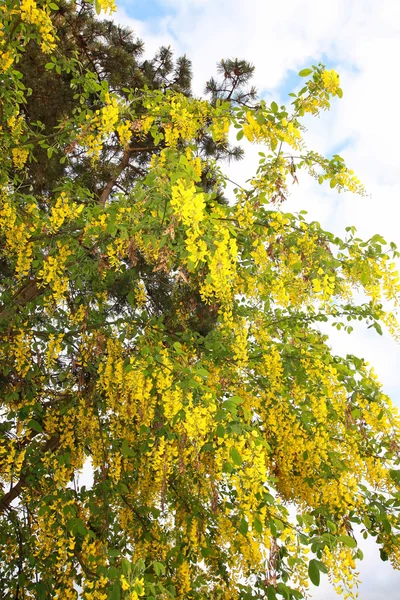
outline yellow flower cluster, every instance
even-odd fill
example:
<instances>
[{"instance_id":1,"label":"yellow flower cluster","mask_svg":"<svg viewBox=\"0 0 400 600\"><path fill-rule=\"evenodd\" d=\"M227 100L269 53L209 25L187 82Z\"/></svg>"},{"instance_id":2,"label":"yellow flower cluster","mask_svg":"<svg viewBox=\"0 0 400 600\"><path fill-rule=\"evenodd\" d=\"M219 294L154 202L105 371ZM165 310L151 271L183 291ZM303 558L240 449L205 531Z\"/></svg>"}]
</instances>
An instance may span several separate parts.
<instances>
[{"instance_id":1,"label":"yellow flower cluster","mask_svg":"<svg viewBox=\"0 0 400 600\"><path fill-rule=\"evenodd\" d=\"M335 183L339 191L343 190L347 190L351 192L358 193L363 193L364 189L361 183L359 178L354 174L354 171L343 167L339 173L335 173L331 180Z\"/></svg>"},{"instance_id":2,"label":"yellow flower cluster","mask_svg":"<svg viewBox=\"0 0 400 600\"><path fill-rule=\"evenodd\" d=\"M231 309L224 307L222 313L222 321L223 325L221 331L227 331L228 343L230 350L230 354L236 362L239 368L247 366L248 360L248 327L245 319L238 317L234 317Z\"/></svg>"},{"instance_id":3,"label":"yellow flower cluster","mask_svg":"<svg viewBox=\"0 0 400 600\"><path fill-rule=\"evenodd\" d=\"M120 143L123 148L124 148L128 147L132 136L132 127L130 122L126 121L125 122L121 122L116 126L116 130L118 134Z\"/></svg>"},{"instance_id":4,"label":"yellow flower cluster","mask_svg":"<svg viewBox=\"0 0 400 600\"><path fill-rule=\"evenodd\" d=\"M33 244L31 241L31 231L35 229L35 225L37 214L32 214L37 211L30 210L33 221L32 223L17 222L17 213L14 207L8 199L4 192L0 202L0 231L2 230L6 240L6 249L9 254L16 256L15 273L17 279L22 279L30 272L33 255Z\"/></svg>"},{"instance_id":5,"label":"yellow flower cluster","mask_svg":"<svg viewBox=\"0 0 400 600\"><path fill-rule=\"evenodd\" d=\"M138 307L142 307L141 308L145 306L147 301L147 296L145 287L143 282L139 281L137 285L135 286L134 291L134 295L135 301Z\"/></svg>"},{"instance_id":6,"label":"yellow flower cluster","mask_svg":"<svg viewBox=\"0 0 400 600\"><path fill-rule=\"evenodd\" d=\"M164 131L166 146L175 147L180 139L188 141L194 138L198 130L204 125L208 110L207 102L198 100L194 102L190 102L184 95L172 96L169 101L168 120L164 127Z\"/></svg>"},{"instance_id":7,"label":"yellow flower cluster","mask_svg":"<svg viewBox=\"0 0 400 600\"><path fill-rule=\"evenodd\" d=\"M335 95L340 86L340 82L338 73L333 69L331 70L324 70L321 75L322 82L324 87L327 91L333 95Z\"/></svg>"},{"instance_id":8,"label":"yellow flower cluster","mask_svg":"<svg viewBox=\"0 0 400 600\"><path fill-rule=\"evenodd\" d=\"M288 122L285 117L281 122L283 129L281 133L281 140L282 140L289 144L292 148L296 149L300 147L299 145L299 141L301 138L301 134L299 129L295 125L292 120Z\"/></svg>"},{"instance_id":9,"label":"yellow flower cluster","mask_svg":"<svg viewBox=\"0 0 400 600\"><path fill-rule=\"evenodd\" d=\"M14 338L12 347L12 351L14 358L16 367L16 371L20 374L21 377L25 377L27 374L31 365L31 350L32 334L28 332L21 328Z\"/></svg>"},{"instance_id":10,"label":"yellow flower cluster","mask_svg":"<svg viewBox=\"0 0 400 600\"><path fill-rule=\"evenodd\" d=\"M183 179L179 179L172 187L171 192L171 205L177 217L186 227L186 247L189 259L195 267L199 262L204 261L206 255L207 249L205 242L201 238L202 231L199 225L205 217L205 195L201 192L197 192L193 183L189 184Z\"/></svg>"},{"instance_id":11,"label":"yellow flower cluster","mask_svg":"<svg viewBox=\"0 0 400 600\"><path fill-rule=\"evenodd\" d=\"M109 11L111 13L116 11L116 9L115 0L97 0L98 3L102 10L105 12Z\"/></svg>"},{"instance_id":12,"label":"yellow flower cluster","mask_svg":"<svg viewBox=\"0 0 400 600\"><path fill-rule=\"evenodd\" d=\"M47 346L46 357L46 363L48 367L51 367L55 362L59 356L62 350L62 344L64 335L65 334L61 333L57 335L53 334L50 334Z\"/></svg>"},{"instance_id":13,"label":"yellow flower cluster","mask_svg":"<svg viewBox=\"0 0 400 600\"><path fill-rule=\"evenodd\" d=\"M143 374L141 363L135 363L132 358L130 364L132 368L128 372L124 372L124 361L122 348L120 342L111 338L107 343L107 354L104 360L99 366L98 371L99 375L98 388L105 393L110 407L115 413L116 420L126 419L129 423L134 417L139 418L142 423L150 424L154 416L155 400L151 395L152 381Z\"/></svg>"},{"instance_id":14,"label":"yellow flower cluster","mask_svg":"<svg viewBox=\"0 0 400 600\"><path fill-rule=\"evenodd\" d=\"M328 94L341 96L342 94L340 87L339 75L333 70L324 70L316 81L313 79L307 82L308 94L297 97L296 104L297 109L303 112L317 116L321 110L325 110L330 108L329 98Z\"/></svg>"},{"instance_id":15,"label":"yellow flower cluster","mask_svg":"<svg viewBox=\"0 0 400 600\"><path fill-rule=\"evenodd\" d=\"M1 440L0 445L0 465L1 477L3 480L7 478L19 478L26 452L26 449L20 449L17 447L16 440L6 438Z\"/></svg>"},{"instance_id":16,"label":"yellow flower cluster","mask_svg":"<svg viewBox=\"0 0 400 600\"><path fill-rule=\"evenodd\" d=\"M82 129L82 133L80 140L87 149L88 155L94 160L98 160L100 155L104 140L116 129L118 123L119 113L119 108L116 96L106 92L104 100L105 106L96 110L93 116L87 115L86 123ZM120 124L120 128L122 127L122 134L126 136L125 127Z\"/></svg>"},{"instance_id":17,"label":"yellow flower cluster","mask_svg":"<svg viewBox=\"0 0 400 600\"><path fill-rule=\"evenodd\" d=\"M299 149L301 144L301 136L300 131L292 121L288 122L287 119L283 119L280 128L266 119L264 123L260 124L252 111L247 111L245 119L242 126L244 135L250 142L265 143L274 150L279 142L285 142L295 149Z\"/></svg>"},{"instance_id":18,"label":"yellow flower cluster","mask_svg":"<svg viewBox=\"0 0 400 600\"><path fill-rule=\"evenodd\" d=\"M313 287L313 291L317 294L321 293L323 300L328 300L334 294L335 288L336 277L333 275L326 274L322 268L319 268L318 271L319 278L314 278L312 281Z\"/></svg>"},{"instance_id":19,"label":"yellow flower cluster","mask_svg":"<svg viewBox=\"0 0 400 600\"><path fill-rule=\"evenodd\" d=\"M14 57L11 51L2 51L0 45L0 72L4 73L8 71L8 70L12 65L14 61Z\"/></svg>"},{"instance_id":20,"label":"yellow flower cluster","mask_svg":"<svg viewBox=\"0 0 400 600\"><path fill-rule=\"evenodd\" d=\"M177 217L189 228L189 227L196 232L199 232L200 224L204 217L205 201L203 192L196 192L195 184L188 184L184 179L180 179L172 186L171 193L171 204Z\"/></svg>"},{"instance_id":21,"label":"yellow flower cluster","mask_svg":"<svg viewBox=\"0 0 400 600\"><path fill-rule=\"evenodd\" d=\"M44 260L42 268L38 272L39 285L42 287L49 286L51 289L51 295L54 301L58 301L63 298L68 288L69 282L66 272L67 264L68 260L73 254L71 250L67 244L57 241L57 253L53 255L50 255Z\"/></svg>"},{"instance_id":22,"label":"yellow flower cluster","mask_svg":"<svg viewBox=\"0 0 400 600\"><path fill-rule=\"evenodd\" d=\"M185 418L183 422L183 427L189 441L194 445L198 447L204 443L204 440L214 426L215 418L217 407L210 393L205 393L200 403L194 402L193 395L190 393L187 394L185 410Z\"/></svg>"},{"instance_id":23,"label":"yellow flower cluster","mask_svg":"<svg viewBox=\"0 0 400 600\"><path fill-rule=\"evenodd\" d=\"M55 232L59 230L66 220L72 220L77 218L84 208L84 204L78 205L74 202L71 203L66 192L62 192L52 207L51 212L49 217L50 231Z\"/></svg>"},{"instance_id":24,"label":"yellow flower cluster","mask_svg":"<svg viewBox=\"0 0 400 600\"><path fill-rule=\"evenodd\" d=\"M37 3L33 0L21 0L21 20L37 26L41 40L41 48L44 53L48 53L53 51L56 45L54 35L54 30L49 16L45 10L38 8Z\"/></svg>"},{"instance_id":25,"label":"yellow flower cluster","mask_svg":"<svg viewBox=\"0 0 400 600\"><path fill-rule=\"evenodd\" d=\"M210 127L210 131L214 139L219 141L223 141L227 139L230 127L230 121L228 117L221 115L214 118Z\"/></svg>"},{"instance_id":26,"label":"yellow flower cluster","mask_svg":"<svg viewBox=\"0 0 400 600\"><path fill-rule=\"evenodd\" d=\"M230 236L229 230L225 227L220 226L214 237L214 248L210 253L208 260L209 275L201 287L200 291L202 298L206 301L210 302L215 298L222 302L230 301L234 292L237 277L236 266L238 258L238 249L236 239Z\"/></svg>"},{"instance_id":27,"label":"yellow flower cluster","mask_svg":"<svg viewBox=\"0 0 400 600\"><path fill-rule=\"evenodd\" d=\"M16 169L20 169L19 170L23 168L27 160L29 154L29 150L25 148L21 148L19 147L17 148L12 148L12 155L13 163Z\"/></svg>"},{"instance_id":28,"label":"yellow flower cluster","mask_svg":"<svg viewBox=\"0 0 400 600\"><path fill-rule=\"evenodd\" d=\"M358 598L357 588L359 584L359 574L355 571L356 565L351 549L346 547L338 547L334 549L330 549L326 546L323 552L323 561L329 569L329 577L337 594L344 595L345 600L354 600Z\"/></svg>"},{"instance_id":29,"label":"yellow flower cluster","mask_svg":"<svg viewBox=\"0 0 400 600\"><path fill-rule=\"evenodd\" d=\"M122 266L122 258L126 255L127 247L127 241L122 238L115 238L113 243L108 244L107 249L107 255L110 267L116 270L121 270Z\"/></svg>"}]
</instances>

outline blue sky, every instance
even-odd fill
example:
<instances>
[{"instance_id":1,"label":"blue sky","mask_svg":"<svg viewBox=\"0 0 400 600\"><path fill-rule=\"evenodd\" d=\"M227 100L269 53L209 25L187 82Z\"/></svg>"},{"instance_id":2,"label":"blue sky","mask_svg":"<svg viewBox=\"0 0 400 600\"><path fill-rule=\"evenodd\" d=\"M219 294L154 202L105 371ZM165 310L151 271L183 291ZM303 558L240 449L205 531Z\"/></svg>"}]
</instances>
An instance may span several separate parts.
<instances>
[{"instance_id":1,"label":"blue sky","mask_svg":"<svg viewBox=\"0 0 400 600\"><path fill-rule=\"evenodd\" d=\"M332 110L317 119L307 119L307 138L309 147L327 155L340 153L361 178L370 195L364 199L345 194L339 195L303 176L299 187L294 186L286 208L292 211L307 209L310 219L315 219L328 229L343 236L346 225L356 225L360 236L368 238L377 232L400 245L400 161L397 147L400 136L400 119L396 116L400 85L398 74L398 57L400 53L400 3L396 0L286 0L282 2L263 0L161 0L152 1L124 0L115 18L122 24L128 25L144 40L150 56L160 45L171 45L178 55L186 54L193 62L195 92L199 94L221 58L232 57L244 58L256 65L255 84L263 95L279 102L289 104L288 92L295 90L302 84L297 74L301 69L320 62L340 72L344 98L333 103ZM380 337L373 332L360 328L350 336L331 330L330 337L334 351L342 354L351 353L364 357L374 365L387 392L400 407L400 346L387 335ZM380 562L377 551L371 542L363 546L366 558L359 566L364 583L360 589L361 600L396 600L399 596L400 574L394 572L388 564ZM255 172L259 148L247 145L246 160L234 166L234 179L241 184ZM311 595L313 600L333 600L337 597L325 583Z\"/></svg>"}]
</instances>

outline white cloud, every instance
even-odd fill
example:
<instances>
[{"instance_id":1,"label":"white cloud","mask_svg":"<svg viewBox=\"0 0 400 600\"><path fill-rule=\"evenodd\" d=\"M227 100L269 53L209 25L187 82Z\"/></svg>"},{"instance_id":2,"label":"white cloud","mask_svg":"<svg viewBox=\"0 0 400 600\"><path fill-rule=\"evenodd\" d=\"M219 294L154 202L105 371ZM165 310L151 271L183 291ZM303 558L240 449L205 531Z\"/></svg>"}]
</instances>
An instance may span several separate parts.
<instances>
[{"instance_id":1,"label":"white cloud","mask_svg":"<svg viewBox=\"0 0 400 600\"><path fill-rule=\"evenodd\" d=\"M178 54L186 53L193 63L195 92L200 94L208 78L215 73L215 65L221 58L232 57L244 58L256 64L255 83L259 89L271 92L279 102L286 101L282 96L282 86L290 72L319 61L327 60L338 68L341 75L344 98L340 101L334 101L333 110L316 120L307 119L309 147L326 153L344 145L343 151L339 152L362 179L372 196L361 198L348 194L339 195L302 176L300 187L294 186L288 205L289 210L308 209L310 218L320 221L323 226L343 236L345 225L356 225L361 236L368 237L378 232L400 245L400 161L397 148L400 137L400 118L397 113L400 86L398 74L398 58L400 54L400 4L395 0L335 0L326 3L319 0L288 0L284 2L255 0L164 0L167 16L149 22L131 21L123 11L118 12L117 19L130 26L143 38L151 52L161 44L171 45ZM360 354L375 365L386 390L400 403L400 383L397 379L400 363L400 346L388 337L380 338L374 333L359 328L350 336L330 331L334 352ZM364 546L366 557L360 568L364 583L360 591L363 600L396 600L400 576L380 561L372 542ZM251 148L245 162L234 165L231 178L241 184L255 171L258 149ZM330 600L337 596L325 586L313 594L312 598Z\"/></svg>"}]
</instances>

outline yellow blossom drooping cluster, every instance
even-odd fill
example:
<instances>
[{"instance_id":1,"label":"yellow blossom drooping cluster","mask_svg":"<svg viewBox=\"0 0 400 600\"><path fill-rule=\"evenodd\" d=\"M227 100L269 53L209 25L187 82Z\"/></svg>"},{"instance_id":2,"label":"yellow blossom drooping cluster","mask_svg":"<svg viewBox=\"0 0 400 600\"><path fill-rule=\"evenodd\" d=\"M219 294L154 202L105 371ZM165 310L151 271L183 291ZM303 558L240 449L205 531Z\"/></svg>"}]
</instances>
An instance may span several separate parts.
<instances>
[{"instance_id":1,"label":"yellow blossom drooping cluster","mask_svg":"<svg viewBox=\"0 0 400 600\"><path fill-rule=\"evenodd\" d=\"M17 372L23 377L25 377L29 370L30 366L30 347L32 339L32 334L23 330L25 329L20 329L20 330L15 336L13 341L12 350L14 357Z\"/></svg>"},{"instance_id":2,"label":"yellow blossom drooping cluster","mask_svg":"<svg viewBox=\"0 0 400 600\"><path fill-rule=\"evenodd\" d=\"M130 122L126 121L125 122L121 122L116 126L116 130L118 134L121 146L124 148L128 147L129 145L130 140L132 136L132 127Z\"/></svg>"},{"instance_id":3,"label":"yellow blossom drooping cluster","mask_svg":"<svg viewBox=\"0 0 400 600\"><path fill-rule=\"evenodd\" d=\"M176 215L186 227L186 245L189 260L196 266L199 262L205 260L206 250L206 243L201 239L202 231L200 225L205 217L204 211L205 209L205 197L203 193L197 191L193 183L188 185L184 179L180 179L172 186L171 193L171 205Z\"/></svg>"},{"instance_id":4,"label":"yellow blossom drooping cluster","mask_svg":"<svg viewBox=\"0 0 400 600\"><path fill-rule=\"evenodd\" d=\"M25 148L13 148L12 151L12 157L14 166L18 169L22 169L24 166L27 160L29 154L29 150Z\"/></svg>"},{"instance_id":5,"label":"yellow blossom drooping cluster","mask_svg":"<svg viewBox=\"0 0 400 600\"><path fill-rule=\"evenodd\" d=\"M338 73L333 69L331 70L324 70L321 75L322 82L324 87L327 91L333 95L335 95L340 86L340 81Z\"/></svg>"},{"instance_id":6,"label":"yellow blossom drooping cluster","mask_svg":"<svg viewBox=\"0 0 400 600\"><path fill-rule=\"evenodd\" d=\"M87 114L85 124L82 128L82 133L79 140L87 149L88 155L94 160L98 160L105 140L117 127L119 115L119 108L116 96L106 92L104 96L104 105L101 109L97 109L93 115ZM128 134L121 123L119 126L123 136ZM126 142L126 136L123 141Z\"/></svg>"},{"instance_id":7,"label":"yellow blossom drooping cluster","mask_svg":"<svg viewBox=\"0 0 400 600\"><path fill-rule=\"evenodd\" d=\"M173 207L176 214L185 225L198 232L201 222L204 218L204 207L205 209L204 193L198 192L193 184L189 185L183 179L179 179L172 188L171 193L171 206Z\"/></svg>"},{"instance_id":8,"label":"yellow blossom drooping cluster","mask_svg":"<svg viewBox=\"0 0 400 600\"><path fill-rule=\"evenodd\" d=\"M47 256L43 262L42 268L37 272L41 287L48 286L51 290L51 297L53 301L58 301L64 297L66 291L67 291L69 282L65 272L66 271L68 259L72 256L72 252L68 245L58 240L56 243L56 251L54 254Z\"/></svg>"},{"instance_id":9,"label":"yellow blossom drooping cluster","mask_svg":"<svg viewBox=\"0 0 400 600\"><path fill-rule=\"evenodd\" d=\"M66 192L62 192L52 207L49 219L50 227L50 231L54 232L58 231L66 220L72 220L77 218L84 208L83 204L78 205L74 202L71 203Z\"/></svg>"},{"instance_id":10,"label":"yellow blossom drooping cluster","mask_svg":"<svg viewBox=\"0 0 400 600\"><path fill-rule=\"evenodd\" d=\"M55 47L55 43L53 26L50 18L48 14L44 9L38 8L37 3L33 0L21 0L21 20L37 26L40 37L40 42L41 48L44 53L48 53L53 51Z\"/></svg>"},{"instance_id":11,"label":"yellow blossom drooping cluster","mask_svg":"<svg viewBox=\"0 0 400 600\"><path fill-rule=\"evenodd\" d=\"M304 91L298 97L294 103L300 114L309 113L313 115L318 116L321 110L325 110L330 108L329 95L336 96L341 98L343 94L340 85L339 75L333 70L327 70L321 66L319 68L315 67L314 70L313 78L307 81Z\"/></svg>"},{"instance_id":12,"label":"yellow blossom drooping cluster","mask_svg":"<svg viewBox=\"0 0 400 600\"><path fill-rule=\"evenodd\" d=\"M330 549L326 546L323 553L323 560L329 570L329 576L332 583L337 594L343 595L345 600L352 600L358 598L359 573L357 573L354 555L351 549L347 547L338 547L334 549Z\"/></svg>"},{"instance_id":13,"label":"yellow blossom drooping cluster","mask_svg":"<svg viewBox=\"0 0 400 600\"><path fill-rule=\"evenodd\" d=\"M168 113L168 121L165 125L165 141L168 147L175 147L180 139L186 140L190 140L195 137L196 133L204 123L207 116L207 103L198 100L194 105L188 101L183 95L179 97L171 97L170 101L170 105Z\"/></svg>"},{"instance_id":14,"label":"yellow blossom drooping cluster","mask_svg":"<svg viewBox=\"0 0 400 600\"><path fill-rule=\"evenodd\" d=\"M62 345L64 334L61 333L57 335L53 334L50 334L47 346L46 359L47 365L51 367L55 362L59 356L62 350Z\"/></svg>"},{"instance_id":15,"label":"yellow blossom drooping cluster","mask_svg":"<svg viewBox=\"0 0 400 600\"><path fill-rule=\"evenodd\" d=\"M301 146L301 134L299 129L293 121L288 122L287 118L281 121L281 128L272 123L262 115L262 119L258 120L256 115L251 111L247 111L242 126L245 137L251 142L263 143L275 150L279 142L287 142L292 148L298 150Z\"/></svg>"},{"instance_id":16,"label":"yellow blossom drooping cluster","mask_svg":"<svg viewBox=\"0 0 400 600\"><path fill-rule=\"evenodd\" d=\"M228 228L224 227L220 227L214 239L214 247L211 251L207 261L209 273L204 283L202 284L200 292L202 297L205 301L212 302L213 297L222 302L228 301L232 297L235 287L237 276L236 266L237 260L237 244L235 238L230 236Z\"/></svg>"},{"instance_id":17,"label":"yellow blossom drooping cluster","mask_svg":"<svg viewBox=\"0 0 400 600\"><path fill-rule=\"evenodd\" d=\"M100 7L104 12L109 12L111 13L116 11L116 9L115 0L96 0L96 1Z\"/></svg>"},{"instance_id":18,"label":"yellow blossom drooping cluster","mask_svg":"<svg viewBox=\"0 0 400 600\"><path fill-rule=\"evenodd\" d=\"M0 45L0 72L4 73L8 71L12 65L14 61L14 59L13 55L11 51L2 51Z\"/></svg>"},{"instance_id":19,"label":"yellow blossom drooping cluster","mask_svg":"<svg viewBox=\"0 0 400 600\"><path fill-rule=\"evenodd\" d=\"M30 217L33 221L25 223L19 221L16 209L8 198L4 191L0 196L0 229L5 237L6 243L6 251L11 255L16 256L15 273L17 278L21 279L29 273L33 257L33 245L30 240L32 231L35 230L35 226L37 215L34 214L34 210L30 210Z\"/></svg>"}]
</instances>

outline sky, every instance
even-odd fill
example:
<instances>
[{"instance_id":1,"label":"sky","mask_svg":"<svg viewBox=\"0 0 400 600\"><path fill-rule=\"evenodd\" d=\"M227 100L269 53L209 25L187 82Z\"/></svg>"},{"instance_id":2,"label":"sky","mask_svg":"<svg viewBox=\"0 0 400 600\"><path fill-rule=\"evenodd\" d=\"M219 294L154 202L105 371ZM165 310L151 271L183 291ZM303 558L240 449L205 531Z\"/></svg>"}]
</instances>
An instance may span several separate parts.
<instances>
[{"instance_id":1,"label":"sky","mask_svg":"<svg viewBox=\"0 0 400 600\"><path fill-rule=\"evenodd\" d=\"M356 225L360 237L368 238L377 232L400 246L400 160L397 148L400 137L400 117L397 113L400 93L399 65L400 49L400 3L396 0L274 0L117 0L118 10L113 19L131 28L145 43L147 54L151 57L160 45L171 46L177 56L185 54L192 61L194 76L193 87L195 95L201 95L206 81L216 73L216 63L223 58L244 58L256 66L254 83L265 100L290 105L288 93L300 88L301 80L296 74L302 69L321 62L339 72L344 95L342 100L334 100L331 111L305 121L308 131L305 137L308 147L327 155L339 153L362 180L369 195L365 197L337 193L329 188L320 186L306 175L300 176L300 186L294 186L285 208L290 211L308 210L310 220L317 220L327 229L343 236L347 225ZM351 336L331 330L330 337L334 351L341 354L352 353L367 359L375 367L385 390L400 408L400 346L386 334L382 337L369 330L358 328ZM372 542L360 544L366 556L359 566L362 582L359 595L361 600L395 600L399 598L400 574L379 560L379 553ZM233 166L234 180L242 184L254 173L257 165L257 154L262 148L248 145L246 149L246 159ZM319 588L313 588L312 600L333 600L338 597L325 581Z\"/></svg>"}]
</instances>

